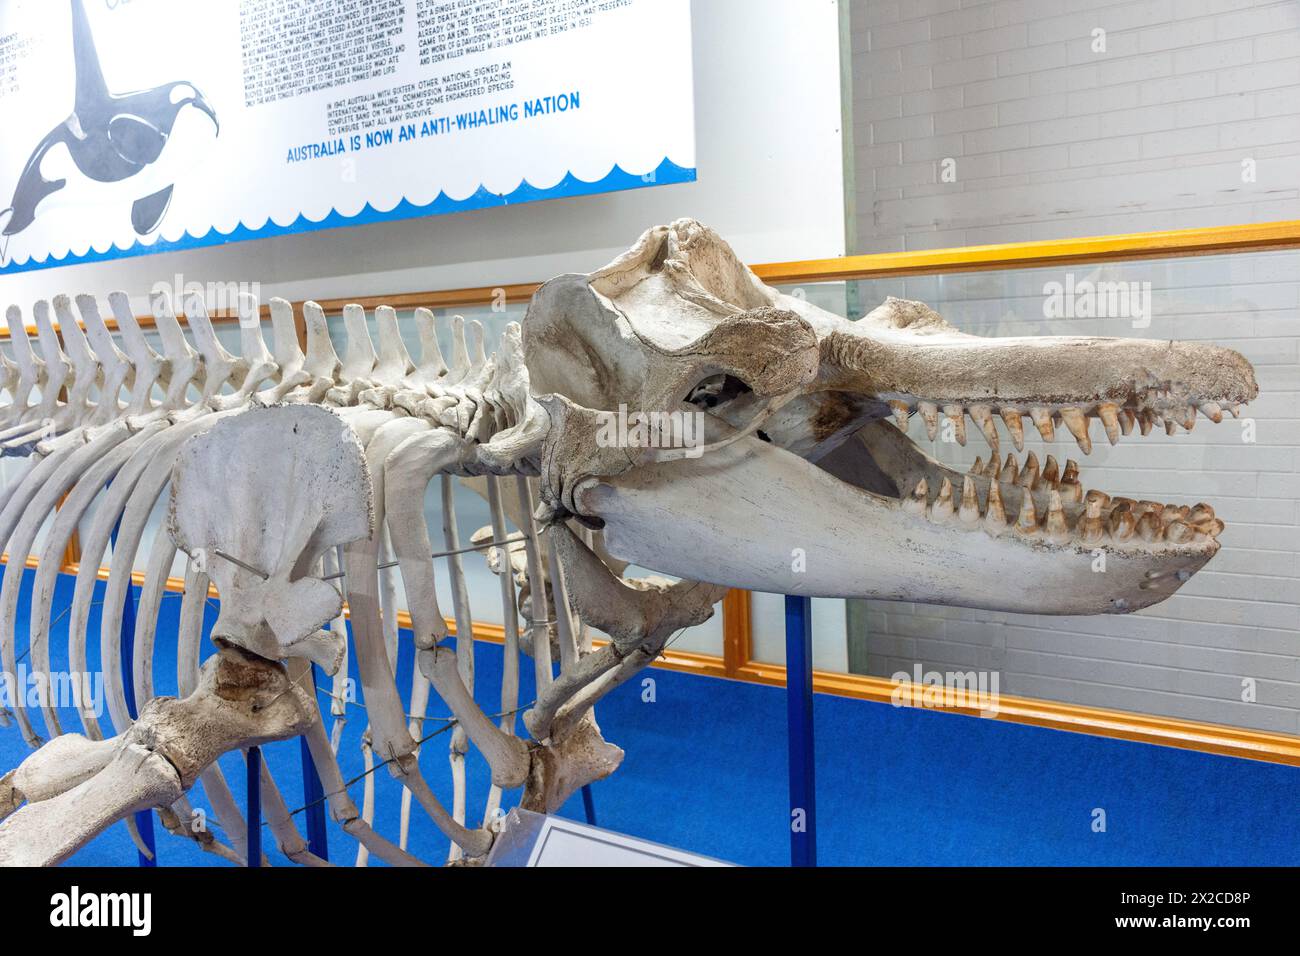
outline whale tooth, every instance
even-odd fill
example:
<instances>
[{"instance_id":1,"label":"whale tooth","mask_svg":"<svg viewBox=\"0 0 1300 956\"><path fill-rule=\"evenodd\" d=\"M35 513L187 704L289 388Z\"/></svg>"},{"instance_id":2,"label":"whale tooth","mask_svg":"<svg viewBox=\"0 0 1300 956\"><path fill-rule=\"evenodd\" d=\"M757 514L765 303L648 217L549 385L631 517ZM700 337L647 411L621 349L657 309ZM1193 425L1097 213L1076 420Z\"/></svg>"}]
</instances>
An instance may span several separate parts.
<instances>
[{"instance_id":1,"label":"whale tooth","mask_svg":"<svg viewBox=\"0 0 1300 956\"><path fill-rule=\"evenodd\" d=\"M1183 411L1181 423L1184 428L1188 431L1192 431L1196 422L1196 415L1197 409L1193 406L1189 405Z\"/></svg>"},{"instance_id":2,"label":"whale tooth","mask_svg":"<svg viewBox=\"0 0 1300 956\"><path fill-rule=\"evenodd\" d=\"M1066 464L1061 476L1061 482L1074 482L1078 481L1080 470L1078 463L1072 459L1067 459Z\"/></svg>"},{"instance_id":3,"label":"whale tooth","mask_svg":"<svg viewBox=\"0 0 1300 956\"><path fill-rule=\"evenodd\" d=\"M930 509L930 520L941 524L951 519L954 515L953 490L951 482L948 478L944 477L938 494Z\"/></svg>"},{"instance_id":4,"label":"whale tooth","mask_svg":"<svg viewBox=\"0 0 1300 956\"><path fill-rule=\"evenodd\" d=\"M1216 424L1222 423L1224 415L1222 408L1217 403L1211 402L1207 402L1200 405L1200 409L1205 416Z\"/></svg>"},{"instance_id":5,"label":"whale tooth","mask_svg":"<svg viewBox=\"0 0 1300 956\"><path fill-rule=\"evenodd\" d=\"M1131 409L1125 408L1120 410L1120 422L1122 434L1126 436L1132 432L1136 422L1136 414Z\"/></svg>"},{"instance_id":6,"label":"whale tooth","mask_svg":"<svg viewBox=\"0 0 1300 956\"><path fill-rule=\"evenodd\" d=\"M1215 514L1213 507L1209 504L1201 501L1192 507L1189 517L1194 524L1209 519L1215 519Z\"/></svg>"},{"instance_id":7,"label":"whale tooth","mask_svg":"<svg viewBox=\"0 0 1300 956\"><path fill-rule=\"evenodd\" d=\"M989 461L982 473L984 476L996 481L999 475L999 468L996 456L991 456Z\"/></svg>"},{"instance_id":8,"label":"whale tooth","mask_svg":"<svg viewBox=\"0 0 1300 956\"><path fill-rule=\"evenodd\" d=\"M1058 464L1053 455L1047 455L1042 475L1043 481L1049 486L1054 487L1058 485L1060 480Z\"/></svg>"},{"instance_id":9,"label":"whale tooth","mask_svg":"<svg viewBox=\"0 0 1300 956\"><path fill-rule=\"evenodd\" d=\"M1000 414L1012 438L1015 447L1019 452L1024 450L1024 430L1020 413L1013 409L1002 409Z\"/></svg>"},{"instance_id":10,"label":"whale tooth","mask_svg":"<svg viewBox=\"0 0 1300 956\"><path fill-rule=\"evenodd\" d=\"M1140 413L1138 417L1141 435L1146 436L1151 432L1155 421L1154 413L1149 410L1144 409Z\"/></svg>"},{"instance_id":11,"label":"whale tooth","mask_svg":"<svg viewBox=\"0 0 1300 956\"><path fill-rule=\"evenodd\" d=\"M928 402L918 402L918 411L924 420L928 438L932 441L936 438L938 427L938 408L935 404Z\"/></svg>"},{"instance_id":12,"label":"whale tooth","mask_svg":"<svg viewBox=\"0 0 1300 956\"><path fill-rule=\"evenodd\" d=\"M1100 505L1103 509L1111 504L1111 497L1106 493L1096 489L1088 490L1084 495L1084 502L1100 501Z\"/></svg>"},{"instance_id":13,"label":"whale tooth","mask_svg":"<svg viewBox=\"0 0 1300 956\"><path fill-rule=\"evenodd\" d=\"M1042 408L1030 408L1030 414L1031 418L1044 441L1054 441L1054 426L1052 414L1049 410Z\"/></svg>"},{"instance_id":14,"label":"whale tooth","mask_svg":"<svg viewBox=\"0 0 1300 956\"><path fill-rule=\"evenodd\" d=\"M968 473L974 475L982 475L984 465L981 457L978 455Z\"/></svg>"},{"instance_id":15,"label":"whale tooth","mask_svg":"<svg viewBox=\"0 0 1300 956\"><path fill-rule=\"evenodd\" d=\"M1024 535L1031 536L1037 533L1037 518L1032 495L1027 492L1022 495L1022 502L1015 529L1017 533Z\"/></svg>"},{"instance_id":16,"label":"whale tooth","mask_svg":"<svg viewBox=\"0 0 1300 956\"><path fill-rule=\"evenodd\" d=\"M959 515L960 520L965 523L972 524L978 521L980 516L978 497L974 481L969 475L964 478Z\"/></svg>"},{"instance_id":17,"label":"whale tooth","mask_svg":"<svg viewBox=\"0 0 1300 956\"><path fill-rule=\"evenodd\" d=\"M1062 480L1059 485L1059 492L1063 500L1068 504L1077 504L1083 500L1084 496L1082 487L1079 482Z\"/></svg>"},{"instance_id":18,"label":"whale tooth","mask_svg":"<svg viewBox=\"0 0 1300 956\"><path fill-rule=\"evenodd\" d=\"M984 518L985 529L995 536L1005 530L1007 524L1007 520L998 482L990 482L986 511Z\"/></svg>"},{"instance_id":19,"label":"whale tooth","mask_svg":"<svg viewBox=\"0 0 1300 956\"><path fill-rule=\"evenodd\" d=\"M1121 431L1119 416L1119 407L1112 403L1103 403L1098 406L1098 416L1102 422L1109 442L1112 446L1118 443Z\"/></svg>"},{"instance_id":20,"label":"whale tooth","mask_svg":"<svg viewBox=\"0 0 1300 956\"><path fill-rule=\"evenodd\" d=\"M911 514L921 514L925 511L928 493L928 483L926 478L922 477L909 497L903 501L903 510Z\"/></svg>"},{"instance_id":21,"label":"whale tooth","mask_svg":"<svg viewBox=\"0 0 1300 956\"><path fill-rule=\"evenodd\" d=\"M1131 511L1127 505L1121 505L1113 510L1108 520L1108 525L1111 536L1118 541L1125 541L1132 537L1136 526L1136 522Z\"/></svg>"},{"instance_id":22,"label":"whale tooth","mask_svg":"<svg viewBox=\"0 0 1300 956\"><path fill-rule=\"evenodd\" d=\"M1016 461L1014 455L1009 453L1000 473L999 480L1009 484L1014 484L1018 476Z\"/></svg>"},{"instance_id":23,"label":"whale tooth","mask_svg":"<svg viewBox=\"0 0 1300 956\"><path fill-rule=\"evenodd\" d=\"M1102 501L1098 498L1092 498L1087 503L1084 516L1079 523L1079 536L1084 543L1091 543L1099 541L1105 536L1106 524L1101 517Z\"/></svg>"},{"instance_id":24,"label":"whale tooth","mask_svg":"<svg viewBox=\"0 0 1300 956\"><path fill-rule=\"evenodd\" d=\"M1080 449L1086 455L1091 454L1092 446L1089 430L1090 417L1086 415L1078 408L1067 407L1060 410L1061 419L1075 438Z\"/></svg>"},{"instance_id":25,"label":"whale tooth","mask_svg":"<svg viewBox=\"0 0 1300 956\"><path fill-rule=\"evenodd\" d=\"M1045 527L1048 536L1052 541L1062 542L1069 539L1069 528L1067 523L1060 492L1053 490L1049 495L1049 504Z\"/></svg>"},{"instance_id":26,"label":"whale tooth","mask_svg":"<svg viewBox=\"0 0 1300 956\"><path fill-rule=\"evenodd\" d=\"M968 413L971 418L980 428L994 455L998 455L1000 450L1000 439L989 407L982 405L974 405L969 408Z\"/></svg>"},{"instance_id":27,"label":"whale tooth","mask_svg":"<svg viewBox=\"0 0 1300 956\"><path fill-rule=\"evenodd\" d=\"M889 405L893 413L895 422L900 431L906 433L908 429L908 423L910 415L910 409L908 403L900 400L890 400Z\"/></svg>"},{"instance_id":28,"label":"whale tooth","mask_svg":"<svg viewBox=\"0 0 1300 956\"><path fill-rule=\"evenodd\" d=\"M1040 466L1036 454L1031 450L1027 456L1024 466L1021 470L1016 483L1020 486L1032 490L1039 478Z\"/></svg>"},{"instance_id":29,"label":"whale tooth","mask_svg":"<svg viewBox=\"0 0 1300 956\"><path fill-rule=\"evenodd\" d=\"M944 413L952 424L954 431L955 438L959 445L965 446L966 440L965 420L962 407L958 405L947 405L943 407Z\"/></svg>"},{"instance_id":30,"label":"whale tooth","mask_svg":"<svg viewBox=\"0 0 1300 956\"><path fill-rule=\"evenodd\" d=\"M1177 426L1174 420L1170 417L1166 417L1163 423L1167 436L1172 436L1176 434Z\"/></svg>"},{"instance_id":31,"label":"whale tooth","mask_svg":"<svg viewBox=\"0 0 1300 956\"><path fill-rule=\"evenodd\" d=\"M1159 541L1163 534L1161 522L1156 511L1145 511L1138 520L1136 529L1138 534L1144 541Z\"/></svg>"},{"instance_id":32,"label":"whale tooth","mask_svg":"<svg viewBox=\"0 0 1300 956\"><path fill-rule=\"evenodd\" d=\"M1192 526L1181 520L1174 520L1165 530L1166 540L1176 544L1191 543L1193 538L1199 533Z\"/></svg>"},{"instance_id":33,"label":"whale tooth","mask_svg":"<svg viewBox=\"0 0 1300 956\"><path fill-rule=\"evenodd\" d=\"M1241 413L1242 406L1239 404L1233 404L1229 406L1229 411L1233 418L1239 418Z\"/></svg>"}]
</instances>

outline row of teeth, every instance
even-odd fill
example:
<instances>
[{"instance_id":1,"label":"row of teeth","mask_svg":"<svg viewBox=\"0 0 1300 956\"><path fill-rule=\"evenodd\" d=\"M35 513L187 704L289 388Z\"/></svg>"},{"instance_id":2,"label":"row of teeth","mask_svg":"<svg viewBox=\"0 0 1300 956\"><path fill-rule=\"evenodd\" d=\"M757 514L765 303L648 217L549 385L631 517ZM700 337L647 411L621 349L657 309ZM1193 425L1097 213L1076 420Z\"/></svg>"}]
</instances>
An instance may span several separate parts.
<instances>
[{"instance_id":1,"label":"row of teeth","mask_svg":"<svg viewBox=\"0 0 1300 956\"><path fill-rule=\"evenodd\" d=\"M1066 504L1077 504L1083 501L1085 494L1079 481L1080 467L1074 459L1067 459L1064 469L1060 469L1056 458L1050 454L1046 455L1045 464L1041 469L1036 455L1032 450L1027 456L1023 467L1018 466L1015 456L1009 453L1004 464L1000 467L996 458L991 457L986 466L979 456L969 471L970 475L981 476L1010 485L1016 485L1029 490L1058 490Z\"/></svg>"},{"instance_id":2,"label":"row of teeth","mask_svg":"<svg viewBox=\"0 0 1300 956\"><path fill-rule=\"evenodd\" d=\"M1023 415L1028 415L1044 441L1053 442L1058 421L1066 427L1086 456L1092 452L1091 426L1093 419L1099 420L1110 444L1115 446L1121 434L1128 436L1136 425L1144 437L1158 424L1163 426L1167 434L1173 435L1179 425L1190 432L1194 427L1198 410L1216 424L1223 420L1225 410L1217 403L1207 402L1160 413L1153 409L1122 406L1110 401L1087 406L1039 407L1020 409L975 404L968 406L896 399L888 402L898 427L906 433L911 414L918 413L924 421L928 437L933 441L938 433L941 415L951 422L957 442L964 446L966 442L966 416L984 436L995 453L999 453L1000 439L994 415L1001 418L1017 450L1024 449ZM1240 415L1241 405L1230 405L1228 410L1235 418Z\"/></svg>"},{"instance_id":3,"label":"row of teeth","mask_svg":"<svg viewBox=\"0 0 1300 956\"><path fill-rule=\"evenodd\" d=\"M956 497L951 479L943 477L934 499L930 499L930 480L923 477L901 504L906 513L921 515L936 524L956 523L973 530L979 527L994 537L1009 532L1062 545L1074 542L1091 545L1108 541L1122 543L1135 539L1193 547L1217 537L1225 526L1209 504L1177 505L1112 496L1097 490L1084 492L1078 480L1078 464L1070 460L1058 478L1058 464L1050 454L1040 474L1037 457L1030 451L1023 468L1018 468L1012 455L1000 469L995 458L986 467L979 459L963 479L960 497ZM1020 511L1013 520L1007 516L1001 484L1022 488ZM1041 515L1032 495L1033 491L1047 491L1047 506ZM981 501L979 485L987 478L987 488Z\"/></svg>"}]
</instances>

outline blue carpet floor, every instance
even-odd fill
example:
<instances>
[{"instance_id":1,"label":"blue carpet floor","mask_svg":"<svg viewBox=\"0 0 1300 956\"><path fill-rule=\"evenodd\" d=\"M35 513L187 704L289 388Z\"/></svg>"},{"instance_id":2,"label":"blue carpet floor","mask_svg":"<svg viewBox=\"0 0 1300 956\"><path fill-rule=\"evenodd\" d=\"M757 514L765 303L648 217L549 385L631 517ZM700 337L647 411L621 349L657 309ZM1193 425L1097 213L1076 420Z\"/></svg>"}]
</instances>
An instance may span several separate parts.
<instances>
[{"instance_id":1,"label":"blue carpet floor","mask_svg":"<svg viewBox=\"0 0 1300 956\"><path fill-rule=\"evenodd\" d=\"M816 700L819 861L826 865L1298 865L1300 857L1295 794L1300 772L1294 768L821 695ZM604 736L628 753L619 772L592 787L600 826L747 865L785 865L789 854L784 690L652 669L612 694L597 710ZM136 855L124 825L117 825L77 853L72 862L84 865L134 865ZM266 747L267 761L290 807L303 805L298 743ZM164 600L155 671L158 693L173 693L177 597ZM500 647L478 644L478 697L489 714L499 710ZM345 778L362 772L359 740L365 725L364 699L351 709L339 756ZM395 840L400 789L385 770L375 774L379 830ZM426 776L449 805L446 734L427 742L420 757ZM161 865L226 865L158 829ZM442 859L447 844L417 807L412 816L410 848L427 859ZM16 765L28 752L15 727L0 728L0 773ZM470 758L470 806L480 813L487 790L487 767ZM330 822L331 859L351 863L356 845ZM220 763L237 800L243 802L243 762L229 755ZM66 617L53 630L54 668L66 666ZM412 660L406 641L397 685L409 690ZM531 661L524 662L520 703L532 700ZM64 578L55 600L56 612L71 602L72 580ZM91 668L98 667L97 606L91 623ZM576 795L562 812L582 820L582 802ZM1097 809L1105 811L1105 833L1092 829ZM63 711L66 730L81 726L71 709ZM28 621L26 585L18 621ZM194 805L205 807L204 796L195 788ZM350 791L360 806L362 784ZM436 702L429 715L447 716Z\"/></svg>"}]
</instances>

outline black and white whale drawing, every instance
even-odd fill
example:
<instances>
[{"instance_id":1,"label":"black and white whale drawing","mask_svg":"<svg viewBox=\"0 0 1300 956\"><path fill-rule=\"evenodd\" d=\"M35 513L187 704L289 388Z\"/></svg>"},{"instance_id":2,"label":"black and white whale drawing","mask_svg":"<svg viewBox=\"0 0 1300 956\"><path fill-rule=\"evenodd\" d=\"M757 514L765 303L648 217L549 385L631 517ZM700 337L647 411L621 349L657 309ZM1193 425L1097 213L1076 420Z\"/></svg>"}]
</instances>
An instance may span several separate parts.
<instances>
[{"instance_id":1,"label":"black and white whale drawing","mask_svg":"<svg viewBox=\"0 0 1300 956\"><path fill-rule=\"evenodd\" d=\"M215 109L190 81L173 81L148 89L118 94L108 90L82 0L71 0L74 63L76 72L75 97L72 112L35 146L20 175L8 208L0 211L0 261L4 260L10 238L28 228L35 221L41 201L68 185L68 175L56 173L49 177L51 162L65 148L77 173L96 184L139 182L143 191L133 201L130 216L136 234L145 235L158 228L171 202L174 182L159 185L143 173L155 167L169 145L178 118L188 106L207 114L219 135L220 126ZM67 169L66 156L59 165Z\"/></svg>"}]
</instances>

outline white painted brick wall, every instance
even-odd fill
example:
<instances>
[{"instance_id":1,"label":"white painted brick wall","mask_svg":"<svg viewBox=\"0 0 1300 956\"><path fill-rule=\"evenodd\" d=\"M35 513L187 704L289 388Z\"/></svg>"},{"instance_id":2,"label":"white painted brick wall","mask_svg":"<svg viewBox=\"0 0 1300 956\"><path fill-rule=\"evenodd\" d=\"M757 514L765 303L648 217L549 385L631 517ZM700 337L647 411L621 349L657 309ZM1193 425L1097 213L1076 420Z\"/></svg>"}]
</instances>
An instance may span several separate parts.
<instances>
[{"instance_id":1,"label":"white painted brick wall","mask_svg":"<svg viewBox=\"0 0 1300 956\"><path fill-rule=\"evenodd\" d=\"M1300 3L1288 0L851 0L853 127L856 155L856 251L887 251L1300 218ZM956 183L941 182L938 163L949 156L956 161ZM1106 30L1106 52L1092 52L1093 29ZM1255 182L1242 182L1242 160L1255 159Z\"/></svg>"},{"instance_id":2,"label":"white painted brick wall","mask_svg":"<svg viewBox=\"0 0 1300 956\"><path fill-rule=\"evenodd\" d=\"M1036 617L884 602L868 604L868 671L885 677L920 663L927 669L980 668L1000 671L1001 691L1300 734L1300 340L1300 252L1288 251L1074 267L1075 280L1152 282L1151 327L1135 330L1127 319L1046 320L1043 316L1043 284L1065 279L1065 270L1041 269L862 282L854 291L862 311L890 294L927 301L965 331L985 335L1087 334L1212 341L1238 348L1255 364L1262 392L1245 414L1255 422L1256 442L1245 443L1239 421L1216 426L1203 418L1191 434L1128 436L1112 449L1094 427L1094 453L1086 458L1067 437L1046 445L1030 427L1025 444L1039 454L1079 460L1084 485L1118 495L1189 504L1208 499L1227 523L1221 552L1171 600L1134 615L1079 618ZM914 419L908 436L936 457L965 468L990 450L974 432L965 447L927 440L922 423ZM1257 701L1241 701L1244 679L1255 681Z\"/></svg>"},{"instance_id":3,"label":"white painted brick wall","mask_svg":"<svg viewBox=\"0 0 1300 956\"><path fill-rule=\"evenodd\" d=\"M891 251L1300 218L1300 3L1241 0L899 0L851 0L858 252ZM1042 317L1042 283L1063 273L1049 270L860 283L857 309L866 311L888 294L924 299L966 331L982 334L1106 334L1211 340L1240 349L1256 364L1263 394L1250 412L1258 424L1258 444L1242 445L1239 426L1201 423L1191 435L1126 438L1085 458L1067 444L1029 446L1081 460L1085 487L1176 502L1212 501L1228 524L1220 554L1172 600L1136 615L1087 618L1041 618L872 601L868 611L869 671L887 676L920 662L927 668L978 667L1000 671L1003 692L1300 734L1300 253L1274 253L1077 268L1076 275L1153 282L1156 315L1150 329L1134 331L1125 320L1046 321ZM988 448L974 435L966 449L938 444L935 456L966 465ZM955 158L957 182L940 182L939 161ZM1256 681L1258 702L1242 703L1242 680ZM1106 53L1090 50L1094 28L1106 30ZM1242 159L1256 160L1256 182L1242 182ZM919 422L910 437L929 447Z\"/></svg>"}]
</instances>

